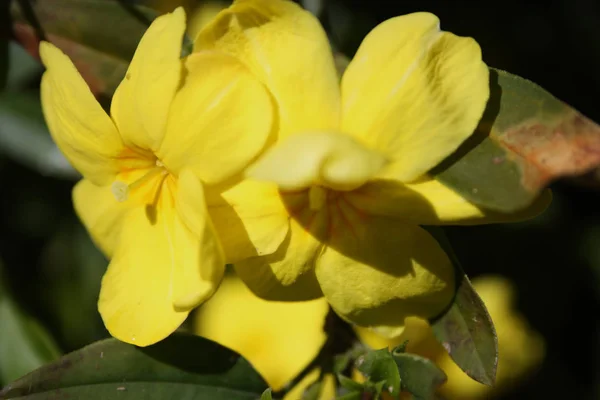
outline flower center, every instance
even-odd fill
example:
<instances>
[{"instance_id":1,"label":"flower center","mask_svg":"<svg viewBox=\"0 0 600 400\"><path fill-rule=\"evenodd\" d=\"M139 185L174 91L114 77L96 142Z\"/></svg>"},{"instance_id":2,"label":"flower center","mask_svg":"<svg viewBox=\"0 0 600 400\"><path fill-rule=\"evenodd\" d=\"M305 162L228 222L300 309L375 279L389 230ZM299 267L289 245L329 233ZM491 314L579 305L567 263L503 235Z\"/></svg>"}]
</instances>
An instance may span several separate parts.
<instances>
[{"instance_id":1,"label":"flower center","mask_svg":"<svg viewBox=\"0 0 600 400\"><path fill-rule=\"evenodd\" d=\"M155 166L145 173L144 175L133 182L128 184L122 181L116 181L111 185L111 190L116 200L120 202L125 202L129 197L129 193L135 189L152 180L153 178L158 177L162 180L168 175L168 172L164 165L160 160L156 160Z\"/></svg>"}]
</instances>

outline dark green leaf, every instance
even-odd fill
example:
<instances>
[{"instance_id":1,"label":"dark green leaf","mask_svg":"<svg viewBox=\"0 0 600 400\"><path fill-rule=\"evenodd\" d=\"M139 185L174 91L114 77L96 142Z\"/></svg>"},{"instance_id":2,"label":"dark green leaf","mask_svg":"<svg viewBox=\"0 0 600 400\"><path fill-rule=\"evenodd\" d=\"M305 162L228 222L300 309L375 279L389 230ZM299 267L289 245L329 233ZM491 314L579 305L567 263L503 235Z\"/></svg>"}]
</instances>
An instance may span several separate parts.
<instances>
[{"instance_id":1,"label":"dark green leaf","mask_svg":"<svg viewBox=\"0 0 600 400\"><path fill-rule=\"evenodd\" d=\"M119 398L126 399L205 399L218 400L245 399L254 400L259 399L268 386L245 359L232 351L206 339L195 336L176 333L158 344L144 348L140 348L111 339L98 342L65 356L56 362L43 367L7 386L0 393L0 399L18 399L22 400L64 398L73 398L90 400Z\"/></svg>"},{"instance_id":2,"label":"dark green leaf","mask_svg":"<svg viewBox=\"0 0 600 400\"><path fill-rule=\"evenodd\" d=\"M580 175L600 165L600 127L532 82L504 71L491 69L490 74L490 99L483 117L474 135L469 139L452 155L432 171L435 178L456 191L470 201L495 211L512 212L529 206L536 198L544 187L557 178Z\"/></svg>"},{"instance_id":3,"label":"dark green leaf","mask_svg":"<svg viewBox=\"0 0 600 400\"><path fill-rule=\"evenodd\" d=\"M110 97L125 74L127 66L143 34L157 13L151 9L140 5L128 5L125 1L83 0L25 1L13 1L11 10L14 18L14 33L23 46L33 55L37 56L40 36L60 47L73 61L95 94Z\"/></svg>"},{"instance_id":4,"label":"dark green leaf","mask_svg":"<svg viewBox=\"0 0 600 400\"><path fill-rule=\"evenodd\" d=\"M362 356L357 359L356 364L359 371L365 375L372 382L385 382L385 389L394 396L398 396L400 389L400 376L395 362L390 352L386 349L371 351Z\"/></svg>"},{"instance_id":5,"label":"dark green leaf","mask_svg":"<svg viewBox=\"0 0 600 400\"><path fill-rule=\"evenodd\" d=\"M445 373L430 360L414 354L398 352L394 352L394 358L398 367L402 382L402 390L410 392L415 400L428 400L434 398L435 392L439 386L443 384L447 379Z\"/></svg>"},{"instance_id":6,"label":"dark green leaf","mask_svg":"<svg viewBox=\"0 0 600 400\"><path fill-rule=\"evenodd\" d=\"M47 331L35 320L21 310L10 297L1 280L1 264L0 267L0 321L2 327L0 331L0 384L6 384L28 373L44 364L57 359L60 355L60 351Z\"/></svg>"},{"instance_id":7,"label":"dark green leaf","mask_svg":"<svg viewBox=\"0 0 600 400\"><path fill-rule=\"evenodd\" d=\"M483 302L475 291L466 275L462 274L462 278L458 282L458 288L453 302L443 315L432 322L433 333L459 367L472 378L484 384L492 385L495 380L498 357L498 346L496 333L491 319Z\"/></svg>"},{"instance_id":8,"label":"dark green leaf","mask_svg":"<svg viewBox=\"0 0 600 400\"><path fill-rule=\"evenodd\" d=\"M362 391L363 387L363 385L343 375L339 374L337 376L339 382L342 387L350 391Z\"/></svg>"}]
</instances>

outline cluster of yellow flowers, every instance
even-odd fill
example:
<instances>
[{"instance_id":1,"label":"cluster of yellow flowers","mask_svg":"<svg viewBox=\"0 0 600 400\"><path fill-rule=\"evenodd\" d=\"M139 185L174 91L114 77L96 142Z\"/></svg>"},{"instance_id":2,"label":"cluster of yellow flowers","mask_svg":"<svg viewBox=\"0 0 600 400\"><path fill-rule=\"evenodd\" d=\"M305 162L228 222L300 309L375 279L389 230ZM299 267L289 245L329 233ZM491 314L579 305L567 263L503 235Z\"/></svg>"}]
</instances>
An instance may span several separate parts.
<instances>
[{"instance_id":1,"label":"cluster of yellow flowers","mask_svg":"<svg viewBox=\"0 0 600 400\"><path fill-rule=\"evenodd\" d=\"M181 7L156 19L142 38L125 77L113 96L109 116L100 106L70 60L49 42L40 44L40 54L46 69L41 85L43 109L52 137L83 178L72 192L75 209L94 240L111 261L102 283L98 307L108 331L120 340L144 347L161 340L178 328L192 309L209 299L219 288L227 263L234 264L237 274L255 295L267 300L306 301L323 298L343 319L392 338L404 330L406 317L432 318L446 307L454 294L454 270L448 257L438 244L420 225L487 223L499 219L427 176L428 171L451 153L475 130L489 97L488 70L476 41L439 30L439 19L430 13L416 13L389 19L369 33L342 76L338 76L328 39L317 19L289 0L238 0L215 16L195 37L193 53L180 58L187 17Z\"/></svg>"}]
</instances>

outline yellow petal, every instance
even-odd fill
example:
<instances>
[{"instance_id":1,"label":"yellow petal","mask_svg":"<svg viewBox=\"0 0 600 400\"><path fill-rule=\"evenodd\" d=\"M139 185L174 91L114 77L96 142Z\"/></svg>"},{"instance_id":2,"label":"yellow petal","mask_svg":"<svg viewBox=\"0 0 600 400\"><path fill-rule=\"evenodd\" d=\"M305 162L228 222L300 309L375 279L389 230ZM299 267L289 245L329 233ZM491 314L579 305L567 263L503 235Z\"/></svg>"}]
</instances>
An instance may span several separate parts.
<instances>
[{"instance_id":1,"label":"yellow petal","mask_svg":"<svg viewBox=\"0 0 600 400\"><path fill-rule=\"evenodd\" d=\"M134 55L125 77L117 89L113 97L111 107L111 114L123 138L129 146L155 151L164 136L170 105L181 80L181 62L180 58L181 46L185 29L185 12L181 7L170 13L159 17L154 20L142 38Z\"/></svg>"},{"instance_id":2,"label":"yellow petal","mask_svg":"<svg viewBox=\"0 0 600 400\"><path fill-rule=\"evenodd\" d=\"M195 38L200 32L202 28L203 28L215 18L218 13L228 7L227 1L221 0L207 0L195 5L187 23L187 33L190 38Z\"/></svg>"},{"instance_id":3,"label":"yellow petal","mask_svg":"<svg viewBox=\"0 0 600 400\"><path fill-rule=\"evenodd\" d=\"M309 130L335 130L339 128L340 95L338 81L329 42L325 33L316 18L291 1L277 0L238 0L201 31L195 42L195 50L216 49L227 52L242 60L267 87L273 95L279 107L280 135Z\"/></svg>"},{"instance_id":4,"label":"yellow petal","mask_svg":"<svg viewBox=\"0 0 600 400\"><path fill-rule=\"evenodd\" d=\"M276 185L248 180L245 180L221 193L211 188L207 192L208 209L216 228L221 242L225 250L227 263L234 263L251 257L273 254L279 247L289 232L289 215L281 199Z\"/></svg>"},{"instance_id":5,"label":"yellow petal","mask_svg":"<svg viewBox=\"0 0 600 400\"><path fill-rule=\"evenodd\" d=\"M350 209L344 210L346 225L342 225L343 219L333 218L332 235L328 246L321 255L316 264L316 274L322 290L331 305L340 316L358 325L372 328L386 336L396 336L403 331L406 317L414 316L424 318L430 318L440 313L450 302L454 293L454 271L451 262L436 241L420 227L400 224L396 220L368 216L358 213L352 216Z\"/></svg>"},{"instance_id":6,"label":"yellow petal","mask_svg":"<svg viewBox=\"0 0 600 400\"><path fill-rule=\"evenodd\" d=\"M481 117L489 95L488 69L482 61L480 48L473 39L459 37L447 32L440 31L438 17L428 13L415 13L386 20L367 35L342 78L342 100L343 106L342 129L360 138L377 150L381 151L394 161L386 175L406 183L421 176L452 152L474 131Z\"/></svg>"},{"instance_id":7,"label":"yellow petal","mask_svg":"<svg viewBox=\"0 0 600 400\"><path fill-rule=\"evenodd\" d=\"M73 166L86 178L98 185L106 184L113 181L119 169L117 158L124 148L119 133L111 120L94 97L89 88L68 57L57 48L48 42L40 42L40 56L46 68L41 85L41 95L43 112L50 132L57 145Z\"/></svg>"},{"instance_id":8,"label":"yellow petal","mask_svg":"<svg viewBox=\"0 0 600 400\"><path fill-rule=\"evenodd\" d=\"M270 255L254 257L235 263L236 272L255 294L267 300L294 301L310 300L323 296L314 273L315 262L324 245L315 236L320 237L326 228L326 218L312 218L313 225L307 229L300 225L295 219L291 219L289 232L276 252ZM305 202L307 198L306 192L295 194L286 194L286 205L293 205L297 202ZM300 207L302 213L311 214L310 210L305 207ZM310 219L309 215L302 215L303 220Z\"/></svg>"},{"instance_id":9,"label":"yellow petal","mask_svg":"<svg viewBox=\"0 0 600 400\"><path fill-rule=\"evenodd\" d=\"M255 79L243 65L230 56L214 52L193 53L186 61L186 77L183 85L174 98L166 134L157 155L172 173L177 173L184 167L189 168L207 184L217 183L241 171L263 148L273 128L272 114L273 108L268 93L260 82Z\"/></svg>"},{"instance_id":10,"label":"yellow petal","mask_svg":"<svg viewBox=\"0 0 600 400\"><path fill-rule=\"evenodd\" d=\"M173 194L169 188L164 185L159 198L156 214L151 214L147 207L139 206L130 211L123 223L118 246L102 282L99 303L99 309L105 324L110 333L119 340L141 346L153 344L167 337L185 320L191 308L212 295L222 273L223 265L218 266L219 253L207 238L208 234L199 238L191 229L197 230L192 218L192 228L188 228L189 220L183 221L175 210ZM198 200L198 187L180 189L177 194L178 203ZM189 191L189 199L179 200ZM183 183L189 186L190 182L186 177Z\"/></svg>"},{"instance_id":11,"label":"yellow petal","mask_svg":"<svg viewBox=\"0 0 600 400\"><path fill-rule=\"evenodd\" d=\"M77 214L90 234L94 242L109 259L111 258L118 242L121 227L126 214L132 207L132 202L117 202L111 190L110 185L106 186L97 186L85 179L77 183L73 190L73 202L75 210Z\"/></svg>"},{"instance_id":12,"label":"yellow petal","mask_svg":"<svg viewBox=\"0 0 600 400\"><path fill-rule=\"evenodd\" d=\"M369 214L393 217L401 221L414 224L431 225L472 225L497 222L511 222L520 221L532 218L544 211L550 203L551 195L549 191L543 192L539 199L526 209L515 213L505 214L484 209L470 202L435 179L428 179L412 184L404 184L397 181L387 180L376 180L345 194L345 199L355 207Z\"/></svg>"},{"instance_id":13,"label":"yellow petal","mask_svg":"<svg viewBox=\"0 0 600 400\"><path fill-rule=\"evenodd\" d=\"M181 273L174 275L174 306L178 309L189 310L206 300L215 292L224 274L225 260L224 253L209 215L207 208L202 185L196 176L189 170L185 170L180 174L177 186L176 206L179 218L175 218L174 231L171 237L176 249L179 250L177 243L184 242L189 239L198 241L197 246L181 246L182 253L177 254L178 265L181 265Z\"/></svg>"},{"instance_id":14,"label":"yellow petal","mask_svg":"<svg viewBox=\"0 0 600 400\"><path fill-rule=\"evenodd\" d=\"M340 190L351 190L363 184L377 173L385 165L386 161L382 155L365 147L351 137L346 135L333 133L304 133L287 137L270 150L248 169L247 175L258 180L274 182L283 190L295 190L302 189L315 185L320 185Z\"/></svg>"},{"instance_id":15,"label":"yellow petal","mask_svg":"<svg viewBox=\"0 0 600 400\"><path fill-rule=\"evenodd\" d=\"M250 361L274 390L279 390L294 377L315 357L326 338L323 329L324 321L328 311L327 302L323 299L304 302L271 302L260 299L251 293L239 279L233 275L227 275L216 294L207 302L198 309L194 323L194 330L196 334L215 341L238 352Z\"/></svg>"}]
</instances>

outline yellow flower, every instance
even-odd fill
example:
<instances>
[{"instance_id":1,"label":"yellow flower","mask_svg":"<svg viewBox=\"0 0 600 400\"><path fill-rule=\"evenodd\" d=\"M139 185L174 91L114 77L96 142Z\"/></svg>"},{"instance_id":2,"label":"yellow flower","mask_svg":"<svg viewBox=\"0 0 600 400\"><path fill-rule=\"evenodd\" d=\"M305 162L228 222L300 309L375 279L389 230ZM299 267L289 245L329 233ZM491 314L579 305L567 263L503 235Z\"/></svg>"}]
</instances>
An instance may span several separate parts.
<instances>
[{"instance_id":1,"label":"yellow flower","mask_svg":"<svg viewBox=\"0 0 600 400\"><path fill-rule=\"evenodd\" d=\"M43 111L51 133L58 146L84 178L75 188L73 194L75 209L96 243L111 260L103 280L99 301L99 310L110 333L121 340L143 346L159 341L177 328L192 309L212 295L222 277L224 269L223 252L206 209L204 185L213 185L239 173L262 148L272 129L272 106L268 93L240 62L230 56L215 52L200 52L180 60L181 45L185 27L185 12L180 8L172 13L156 18L141 40L125 77L112 98L110 117L100 106L71 62L59 49L44 41L40 46L40 54L46 68L41 87Z\"/></svg>"},{"instance_id":2,"label":"yellow flower","mask_svg":"<svg viewBox=\"0 0 600 400\"><path fill-rule=\"evenodd\" d=\"M439 19L430 13L417 13L388 19L368 34L339 82L328 40L317 19L288 0L237 0L199 33L194 50L222 50L243 61L270 91L277 104L278 131L271 147L248 170L249 179L224 190L220 197L208 199L209 209L222 239L228 260L252 291L263 298L275 300L308 300L324 296L340 316L359 325L371 327L388 335L397 335L403 328L404 317L415 315L427 318L437 314L449 303L454 291L454 272L450 261L436 241L418 225L465 224L488 222L499 217L475 206L425 174L458 147L475 130L489 97L488 70L483 61L476 41L439 30Z\"/></svg>"}]
</instances>

